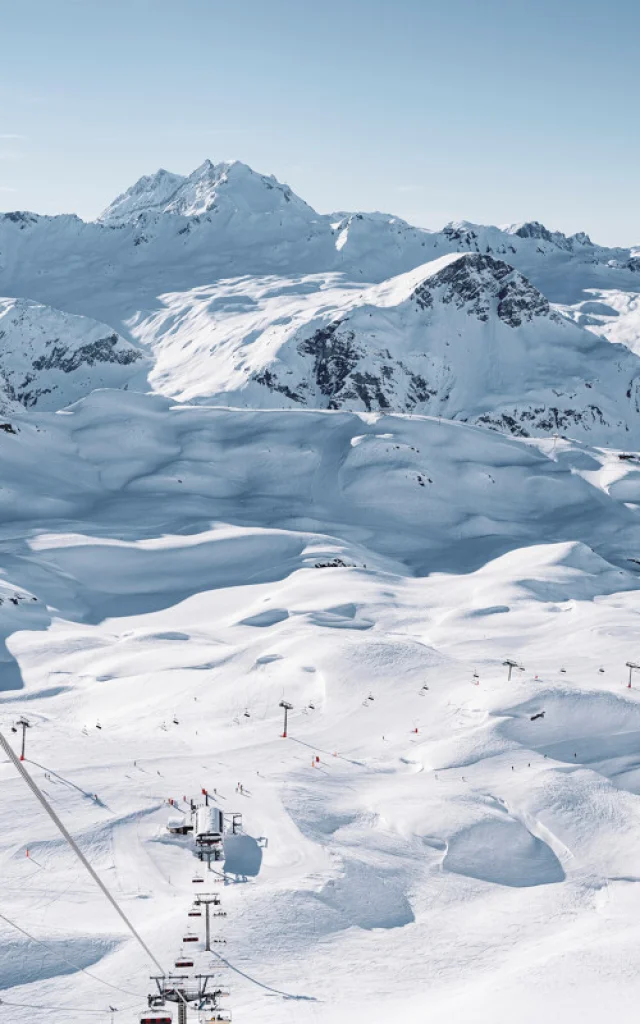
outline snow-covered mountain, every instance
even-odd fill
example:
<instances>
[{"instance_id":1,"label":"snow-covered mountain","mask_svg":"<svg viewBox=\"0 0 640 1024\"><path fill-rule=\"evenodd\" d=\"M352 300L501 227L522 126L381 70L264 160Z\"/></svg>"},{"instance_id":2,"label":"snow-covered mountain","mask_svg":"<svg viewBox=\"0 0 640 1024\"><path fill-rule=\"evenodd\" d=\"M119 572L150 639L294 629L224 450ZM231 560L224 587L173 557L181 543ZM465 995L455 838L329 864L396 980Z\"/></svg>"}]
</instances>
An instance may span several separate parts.
<instances>
[{"instance_id":1,"label":"snow-covered mountain","mask_svg":"<svg viewBox=\"0 0 640 1024\"><path fill-rule=\"evenodd\" d=\"M366 288L347 287L338 279L301 279L280 293L272 278L243 280L163 297L164 308L132 326L133 333L156 354L151 380L156 390L185 399L253 407L309 406L314 408L405 411L465 420L523 435L566 433L598 443L631 444L640 439L640 359L623 345L614 346L559 314L525 277L502 260L479 252L443 257L389 281Z\"/></svg>"},{"instance_id":2,"label":"snow-covered mountain","mask_svg":"<svg viewBox=\"0 0 640 1024\"><path fill-rule=\"evenodd\" d=\"M502 228L459 223L433 233L384 214L319 215L287 187L239 162L216 164L207 161L187 177L162 171L143 178L110 204L96 223L19 213L0 217L0 282L5 292L104 322L103 337L123 337L112 350L109 375L78 376L70 401L93 387L127 380L126 361L148 352L151 387L180 399L262 406L301 404L322 408L385 409L459 418L522 434L569 432L598 443L628 443L636 435L636 361L628 334L614 347L595 337L599 321L586 323L579 309L600 287L630 297L640 285L640 261L632 251L598 248L585 233L568 237L534 222ZM9 396L13 386L25 401L49 388L48 382L29 390L29 376L43 363L39 353L21 362L15 353L25 342L5 340L2 368ZM560 317L549 300L579 297L575 307L565 302Z\"/></svg>"},{"instance_id":3,"label":"snow-covered mountain","mask_svg":"<svg viewBox=\"0 0 640 1024\"><path fill-rule=\"evenodd\" d=\"M31 1024L35 1013L56 1024L97 1017L133 1024L146 1016L149 974L174 970L188 941L193 970L228 985L236 1024L316 1024L320 1014L338 1023L539 1024L540 1019L633 1024L638 1006L638 826L640 706L635 673L640 592L639 276L634 251L600 248L582 234L566 237L535 222L503 228L458 224L433 233L384 214L317 214L288 189L243 165L206 163L188 177L158 171L119 196L96 222L15 212L0 217L0 295L0 361L0 728L12 744L20 743L19 715L29 718L25 764L157 958L151 965L7 761L1 771L0 1002L16 1024ZM225 913L211 922L216 953L205 951L201 921L186 914L203 885L191 838L168 834L167 818L206 787L226 812L242 812L244 834L224 838L224 864L213 865ZM288 739L282 738L282 698L292 702Z\"/></svg>"},{"instance_id":4,"label":"snow-covered mountain","mask_svg":"<svg viewBox=\"0 0 640 1024\"><path fill-rule=\"evenodd\" d=\"M297 221L300 225L318 220L318 215L287 186L280 183L274 177L258 174L240 160L216 165L207 160L189 176L179 176L160 169L155 175L144 177L112 202L100 216L99 221L104 224L115 225L125 222L147 222L159 214L169 214L192 218L212 213L225 222L247 220L263 227L266 218L277 218L279 226L286 230L286 225Z\"/></svg>"},{"instance_id":5,"label":"snow-covered mountain","mask_svg":"<svg viewBox=\"0 0 640 1024\"><path fill-rule=\"evenodd\" d=\"M575 302L585 298L584 290L590 287L632 289L638 287L638 261L631 250L599 247L583 234L566 237L535 222L501 229L459 222L436 232L414 227L396 217L378 213L319 215L289 188L239 162L216 164L206 161L187 178L164 171L143 178L115 200L93 224L70 215L50 217L21 212L0 215L0 283L5 294L20 295L108 321L124 319L164 292L188 289L235 276L277 274L281 276L339 273L347 280L376 283L405 272L448 253L473 251L497 256L523 272L553 302Z\"/></svg>"},{"instance_id":6,"label":"snow-covered mountain","mask_svg":"<svg viewBox=\"0 0 640 1024\"><path fill-rule=\"evenodd\" d=\"M72 315L26 299L0 299L0 408L5 412L16 405L50 410L63 408L97 388L123 388L135 375L139 387L143 385L148 359L138 348L126 342L108 326L85 317Z\"/></svg>"}]
</instances>

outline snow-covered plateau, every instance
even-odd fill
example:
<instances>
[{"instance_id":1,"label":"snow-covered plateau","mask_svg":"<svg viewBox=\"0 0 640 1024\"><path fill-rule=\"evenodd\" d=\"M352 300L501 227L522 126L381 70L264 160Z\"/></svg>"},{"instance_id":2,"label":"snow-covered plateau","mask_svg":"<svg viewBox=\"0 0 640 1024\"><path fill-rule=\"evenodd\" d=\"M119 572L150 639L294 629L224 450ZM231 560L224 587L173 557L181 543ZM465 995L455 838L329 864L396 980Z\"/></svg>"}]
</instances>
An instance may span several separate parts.
<instances>
[{"instance_id":1,"label":"snow-covered plateau","mask_svg":"<svg viewBox=\"0 0 640 1024\"><path fill-rule=\"evenodd\" d=\"M381 213L318 214L288 187L241 164L207 162L187 177L159 170L118 197L95 222L20 212L0 215L0 672L0 729L19 753L25 719L26 768L165 970L190 954L189 975L213 973L237 1024L452 1024L635 1022L640 986L640 670L640 572L640 255L529 223L502 228L456 223L434 233ZM156 970L7 759L2 761L0 1017L13 1023L140 1022ZM166 824L206 789L225 814L242 813L243 834L225 836L223 858L209 873L194 856L194 837L170 834ZM186 916L201 889L217 891L226 916L213 920L213 952L204 950L202 920ZM284 738L282 700L292 705ZM191 1007L188 1022L213 1018Z\"/></svg>"}]
</instances>

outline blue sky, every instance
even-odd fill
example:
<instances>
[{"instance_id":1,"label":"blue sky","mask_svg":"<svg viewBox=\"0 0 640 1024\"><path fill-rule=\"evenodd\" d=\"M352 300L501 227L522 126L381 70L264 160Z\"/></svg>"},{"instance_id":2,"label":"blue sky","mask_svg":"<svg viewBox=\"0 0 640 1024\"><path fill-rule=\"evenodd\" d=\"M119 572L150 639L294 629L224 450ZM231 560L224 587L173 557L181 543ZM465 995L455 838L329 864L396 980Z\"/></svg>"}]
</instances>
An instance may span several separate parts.
<instances>
[{"instance_id":1,"label":"blue sky","mask_svg":"<svg viewBox=\"0 0 640 1024\"><path fill-rule=\"evenodd\" d=\"M452 218L497 224L535 218L568 232L584 229L601 243L640 244L640 204L637 197L640 148L637 113L640 4L634 0L363 0L7 0L0 6L0 208L96 215L112 198L139 177L160 167L186 174L205 159L238 158L285 181L317 209L382 209L435 229Z\"/></svg>"}]
</instances>

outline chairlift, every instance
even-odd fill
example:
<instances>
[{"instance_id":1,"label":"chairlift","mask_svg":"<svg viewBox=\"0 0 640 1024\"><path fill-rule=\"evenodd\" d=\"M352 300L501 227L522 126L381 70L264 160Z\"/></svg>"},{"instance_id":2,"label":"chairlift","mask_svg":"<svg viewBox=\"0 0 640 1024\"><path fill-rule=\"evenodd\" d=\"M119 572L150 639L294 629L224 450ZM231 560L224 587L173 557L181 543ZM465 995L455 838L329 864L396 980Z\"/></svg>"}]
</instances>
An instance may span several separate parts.
<instances>
[{"instance_id":1,"label":"chairlift","mask_svg":"<svg viewBox=\"0 0 640 1024\"><path fill-rule=\"evenodd\" d=\"M202 912L198 909L192 908L194 909L189 910L188 913L188 917L193 918L198 918L202 917Z\"/></svg>"},{"instance_id":2,"label":"chairlift","mask_svg":"<svg viewBox=\"0 0 640 1024\"><path fill-rule=\"evenodd\" d=\"M192 968L194 965L194 961L187 957L182 956L177 958L175 962L175 967L180 969L185 968Z\"/></svg>"},{"instance_id":3,"label":"chairlift","mask_svg":"<svg viewBox=\"0 0 640 1024\"><path fill-rule=\"evenodd\" d=\"M374 701L374 697L373 697L372 693L370 693L367 699L372 702Z\"/></svg>"},{"instance_id":4,"label":"chairlift","mask_svg":"<svg viewBox=\"0 0 640 1024\"><path fill-rule=\"evenodd\" d=\"M151 1011L144 1011L140 1017L140 1024L173 1024L173 1017L165 1010L163 1010L159 1013Z\"/></svg>"},{"instance_id":5,"label":"chairlift","mask_svg":"<svg viewBox=\"0 0 640 1024\"><path fill-rule=\"evenodd\" d=\"M244 717L246 718L250 718L251 717L250 713L248 709L245 709L244 713Z\"/></svg>"},{"instance_id":6,"label":"chairlift","mask_svg":"<svg viewBox=\"0 0 640 1024\"><path fill-rule=\"evenodd\" d=\"M199 937L195 935L189 933L183 937L183 943L193 943L199 941Z\"/></svg>"},{"instance_id":7,"label":"chairlift","mask_svg":"<svg viewBox=\"0 0 640 1024\"><path fill-rule=\"evenodd\" d=\"M311 702L308 704L308 708L311 710L315 710L315 704Z\"/></svg>"},{"instance_id":8,"label":"chairlift","mask_svg":"<svg viewBox=\"0 0 640 1024\"><path fill-rule=\"evenodd\" d=\"M102 727L99 722L97 722L95 727L100 730L102 729Z\"/></svg>"},{"instance_id":9,"label":"chairlift","mask_svg":"<svg viewBox=\"0 0 640 1024\"><path fill-rule=\"evenodd\" d=\"M192 878L192 883L195 884L201 884L204 882L204 878L200 875L194 875Z\"/></svg>"},{"instance_id":10,"label":"chairlift","mask_svg":"<svg viewBox=\"0 0 640 1024\"><path fill-rule=\"evenodd\" d=\"M561 667L560 671L562 674L566 674L566 668L562 667Z\"/></svg>"},{"instance_id":11,"label":"chairlift","mask_svg":"<svg viewBox=\"0 0 640 1024\"><path fill-rule=\"evenodd\" d=\"M174 725L175 724L179 724L179 721L175 715L174 716L172 720Z\"/></svg>"}]
</instances>

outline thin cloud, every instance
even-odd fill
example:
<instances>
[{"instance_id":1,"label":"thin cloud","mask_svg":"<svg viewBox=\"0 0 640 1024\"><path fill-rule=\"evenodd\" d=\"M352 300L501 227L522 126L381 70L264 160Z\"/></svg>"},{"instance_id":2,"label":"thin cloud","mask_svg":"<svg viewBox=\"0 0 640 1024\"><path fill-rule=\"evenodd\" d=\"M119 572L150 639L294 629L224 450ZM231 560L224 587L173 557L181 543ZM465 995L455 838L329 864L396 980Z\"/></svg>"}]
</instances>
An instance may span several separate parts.
<instances>
[{"instance_id":1,"label":"thin cloud","mask_svg":"<svg viewBox=\"0 0 640 1024\"><path fill-rule=\"evenodd\" d=\"M0 133L0 140L25 140L26 136L20 134L12 133Z\"/></svg>"},{"instance_id":2,"label":"thin cloud","mask_svg":"<svg viewBox=\"0 0 640 1024\"><path fill-rule=\"evenodd\" d=\"M17 189L9 186L0 185L0 192L5 192L14 193L18 190Z\"/></svg>"}]
</instances>

